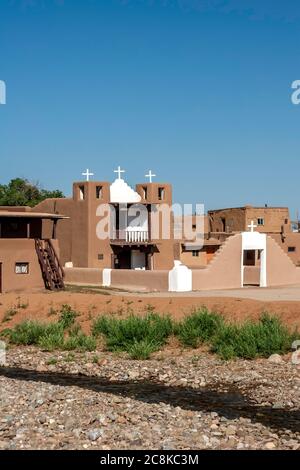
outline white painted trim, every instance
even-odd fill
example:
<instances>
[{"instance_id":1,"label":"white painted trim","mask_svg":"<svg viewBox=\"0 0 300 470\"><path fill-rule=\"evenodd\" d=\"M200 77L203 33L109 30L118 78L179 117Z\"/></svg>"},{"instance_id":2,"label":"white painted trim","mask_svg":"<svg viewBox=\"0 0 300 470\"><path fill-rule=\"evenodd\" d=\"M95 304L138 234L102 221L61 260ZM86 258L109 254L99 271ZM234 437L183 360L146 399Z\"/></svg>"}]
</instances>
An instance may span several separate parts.
<instances>
[{"instance_id":1,"label":"white painted trim","mask_svg":"<svg viewBox=\"0 0 300 470\"><path fill-rule=\"evenodd\" d=\"M104 268L106 269L103 269L102 280L102 286L106 287L110 287L111 285L111 273L112 269L108 268Z\"/></svg>"},{"instance_id":2,"label":"white painted trim","mask_svg":"<svg viewBox=\"0 0 300 470\"><path fill-rule=\"evenodd\" d=\"M168 280L169 284L168 288L169 292L188 292L192 291L192 270L190 269L179 261L175 260L174 263L174 268L169 272L169 276Z\"/></svg>"},{"instance_id":3,"label":"white painted trim","mask_svg":"<svg viewBox=\"0 0 300 470\"><path fill-rule=\"evenodd\" d=\"M244 251L249 250L257 250L261 251L260 281L260 287L267 287L267 234L262 234L258 232L242 232L242 242L241 265L241 287L244 288Z\"/></svg>"}]
</instances>

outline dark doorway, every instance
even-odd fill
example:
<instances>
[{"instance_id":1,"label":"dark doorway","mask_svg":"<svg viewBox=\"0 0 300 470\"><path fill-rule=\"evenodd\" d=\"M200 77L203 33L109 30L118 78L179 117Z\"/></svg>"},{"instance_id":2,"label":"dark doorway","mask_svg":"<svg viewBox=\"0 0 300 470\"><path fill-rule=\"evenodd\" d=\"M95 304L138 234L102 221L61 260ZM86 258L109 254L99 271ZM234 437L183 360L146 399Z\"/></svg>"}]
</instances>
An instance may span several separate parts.
<instances>
[{"instance_id":1,"label":"dark doorway","mask_svg":"<svg viewBox=\"0 0 300 470\"><path fill-rule=\"evenodd\" d=\"M256 264L256 251L254 250L245 250L244 253L244 266L255 266Z\"/></svg>"},{"instance_id":2,"label":"dark doorway","mask_svg":"<svg viewBox=\"0 0 300 470\"><path fill-rule=\"evenodd\" d=\"M124 249L118 253L117 258L116 268L119 269L131 269L131 251L128 249Z\"/></svg>"}]
</instances>

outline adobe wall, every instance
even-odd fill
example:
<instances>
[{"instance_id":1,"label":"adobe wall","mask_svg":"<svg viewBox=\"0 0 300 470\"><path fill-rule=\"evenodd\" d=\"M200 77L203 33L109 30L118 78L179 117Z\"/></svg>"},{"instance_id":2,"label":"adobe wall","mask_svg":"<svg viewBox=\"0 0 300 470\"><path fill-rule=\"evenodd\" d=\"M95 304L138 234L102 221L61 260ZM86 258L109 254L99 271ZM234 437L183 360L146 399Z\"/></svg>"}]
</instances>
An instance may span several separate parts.
<instances>
[{"instance_id":1,"label":"adobe wall","mask_svg":"<svg viewBox=\"0 0 300 470\"><path fill-rule=\"evenodd\" d=\"M296 266L300 266L300 233L296 233L290 232L292 233L287 233L285 234L283 240L281 235L279 234L272 234L271 236L278 244L289 257L293 262ZM291 247L295 248L295 251L289 252L289 247Z\"/></svg>"},{"instance_id":2,"label":"adobe wall","mask_svg":"<svg viewBox=\"0 0 300 470\"><path fill-rule=\"evenodd\" d=\"M228 238L226 241L216 253L214 258L206 268L195 270L193 270L193 279L192 286L193 290L225 289L236 288L241 288L241 267L242 245L242 237L240 233L236 235Z\"/></svg>"},{"instance_id":3,"label":"adobe wall","mask_svg":"<svg viewBox=\"0 0 300 470\"><path fill-rule=\"evenodd\" d=\"M65 283L85 285L96 285L101 286L103 282L103 270L96 268L65 268Z\"/></svg>"},{"instance_id":4,"label":"adobe wall","mask_svg":"<svg viewBox=\"0 0 300 470\"><path fill-rule=\"evenodd\" d=\"M44 288L44 283L37 255L35 249L35 241L32 239L0 239L0 263L2 263L2 292L19 291L25 291L34 288ZM29 263L29 274L15 274L15 263ZM55 247L57 249L56 244Z\"/></svg>"},{"instance_id":5,"label":"adobe wall","mask_svg":"<svg viewBox=\"0 0 300 470\"><path fill-rule=\"evenodd\" d=\"M285 232L291 232L291 226L289 212L289 208L273 208L269 207L265 208L254 208L250 206L246 208L246 225L245 230L247 230L247 226L251 223L252 219L256 225L257 223L257 218L264 218L264 226L259 226L254 230L263 233L280 233L283 227Z\"/></svg>"},{"instance_id":6,"label":"adobe wall","mask_svg":"<svg viewBox=\"0 0 300 470\"><path fill-rule=\"evenodd\" d=\"M193 252L191 251L182 251L181 249L180 260L184 265L185 265L191 268L203 267L207 265L207 255L206 251L199 251L199 256L197 257L193 256Z\"/></svg>"},{"instance_id":7,"label":"adobe wall","mask_svg":"<svg viewBox=\"0 0 300 470\"><path fill-rule=\"evenodd\" d=\"M244 269L244 285L255 286L259 286L260 284L260 266L245 266Z\"/></svg>"},{"instance_id":8,"label":"adobe wall","mask_svg":"<svg viewBox=\"0 0 300 470\"><path fill-rule=\"evenodd\" d=\"M292 261L284 252L272 237L267 237L267 283L268 287L276 286L291 285L300 283L300 268L295 266L295 265Z\"/></svg>"},{"instance_id":9,"label":"adobe wall","mask_svg":"<svg viewBox=\"0 0 300 470\"><path fill-rule=\"evenodd\" d=\"M128 288L133 290L136 288L140 288L147 291L168 291L168 270L153 271L133 270L122 270L117 269L111 271L111 286L113 287Z\"/></svg>"}]
</instances>

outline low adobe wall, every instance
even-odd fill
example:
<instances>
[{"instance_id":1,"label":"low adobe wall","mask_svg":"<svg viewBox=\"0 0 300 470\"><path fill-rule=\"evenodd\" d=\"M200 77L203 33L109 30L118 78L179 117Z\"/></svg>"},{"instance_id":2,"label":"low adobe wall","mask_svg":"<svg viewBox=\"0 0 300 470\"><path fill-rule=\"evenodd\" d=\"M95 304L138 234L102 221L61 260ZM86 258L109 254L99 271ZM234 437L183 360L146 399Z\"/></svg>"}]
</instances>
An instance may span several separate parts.
<instances>
[{"instance_id":1,"label":"low adobe wall","mask_svg":"<svg viewBox=\"0 0 300 470\"><path fill-rule=\"evenodd\" d=\"M260 266L245 266L244 269L244 285L255 286L259 286L260 284Z\"/></svg>"},{"instance_id":2,"label":"low adobe wall","mask_svg":"<svg viewBox=\"0 0 300 470\"><path fill-rule=\"evenodd\" d=\"M300 283L300 268L295 266L293 262L290 258L283 250L273 238L267 237L267 287L278 286L291 285Z\"/></svg>"},{"instance_id":3,"label":"low adobe wall","mask_svg":"<svg viewBox=\"0 0 300 470\"><path fill-rule=\"evenodd\" d=\"M92 285L96 285L101 286L103 282L103 270L96 268L64 268L65 276L65 282L71 284Z\"/></svg>"},{"instance_id":4,"label":"low adobe wall","mask_svg":"<svg viewBox=\"0 0 300 470\"><path fill-rule=\"evenodd\" d=\"M241 267L242 245L242 237L240 233L236 235L228 238L221 247L209 265L203 269L193 270L192 285L193 290L227 289L234 288L241 288Z\"/></svg>"},{"instance_id":5,"label":"low adobe wall","mask_svg":"<svg viewBox=\"0 0 300 470\"><path fill-rule=\"evenodd\" d=\"M151 271L137 270L123 270L111 270L111 286L132 289L142 289L146 291L168 291L168 277L169 271L165 270L155 270Z\"/></svg>"},{"instance_id":6,"label":"low adobe wall","mask_svg":"<svg viewBox=\"0 0 300 470\"><path fill-rule=\"evenodd\" d=\"M23 291L30 290L34 288L45 288L44 283L35 247L35 241L32 239L0 239L0 244L1 284L0 288L2 292ZM29 263L29 270L28 274L16 274L16 263Z\"/></svg>"}]
</instances>

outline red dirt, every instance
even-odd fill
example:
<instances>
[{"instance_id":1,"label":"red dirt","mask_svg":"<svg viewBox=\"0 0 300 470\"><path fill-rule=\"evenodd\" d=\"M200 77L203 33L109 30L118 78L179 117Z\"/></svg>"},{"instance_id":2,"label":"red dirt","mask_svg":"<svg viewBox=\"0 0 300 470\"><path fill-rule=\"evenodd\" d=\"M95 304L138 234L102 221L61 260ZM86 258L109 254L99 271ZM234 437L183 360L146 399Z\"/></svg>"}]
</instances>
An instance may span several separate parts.
<instances>
[{"instance_id":1,"label":"red dirt","mask_svg":"<svg viewBox=\"0 0 300 470\"><path fill-rule=\"evenodd\" d=\"M80 313L78 320L85 331L89 332L91 320L102 313L113 313L126 316L131 311L138 314L144 314L149 304L159 313L168 313L178 319L189 313L194 308L203 306L220 313L230 320L239 321L249 318L255 319L259 317L262 312L267 311L278 315L282 318L283 322L291 327L300 327L300 301L261 301L235 298L213 297L204 298L186 297L160 297L147 298L137 295L123 296L122 293L111 295L105 295L98 293L87 293L65 292L54 293L48 292L17 294L10 293L0 295L0 330L10 327L26 319L36 319L50 321L56 320L55 314L49 314L50 310L59 310L63 304L68 304ZM9 309L17 309L11 320L2 322Z\"/></svg>"}]
</instances>

